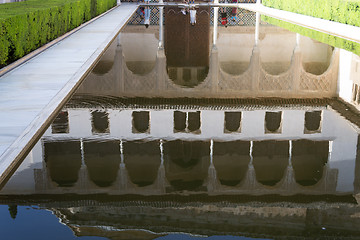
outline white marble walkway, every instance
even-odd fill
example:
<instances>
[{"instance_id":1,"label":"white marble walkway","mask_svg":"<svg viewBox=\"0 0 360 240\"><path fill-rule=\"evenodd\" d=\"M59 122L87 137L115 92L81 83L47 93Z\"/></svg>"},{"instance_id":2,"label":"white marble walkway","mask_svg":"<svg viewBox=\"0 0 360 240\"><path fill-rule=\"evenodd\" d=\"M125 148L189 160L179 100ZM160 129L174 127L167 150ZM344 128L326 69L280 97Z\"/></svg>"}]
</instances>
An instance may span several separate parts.
<instances>
[{"instance_id":1,"label":"white marble walkway","mask_svg":"<svg viewBox=\"0 0 360 240\"><path fill-rule=\"evenodd\" d=\"M25 63L0 77L0 184L12 170L17 161L25 154L23 149L25 149L32 145L36 139L41 135L45 127L49 124L48 119L56 113L71 95L76 88L82 81L89 70L97 61L110 43L117 35L121 29L136 10L139 5L133 4L127 4L123 3L94 21L69 36Z\"/></svg>"},{"instance_id":2,"label":"white marble walkway","mask_svg":"<svg viewBox=\"0 0 360 240\"><path fill-rule=\"evenodd\" d=\"M263 6L262 4L238 4L238 7L248 10L256 12L291 23L308 28L325 33L329 34L355 42L360 43L360 28L353 26L340 23L318 18L280 10Z\"/></svg>"}]
</instances>

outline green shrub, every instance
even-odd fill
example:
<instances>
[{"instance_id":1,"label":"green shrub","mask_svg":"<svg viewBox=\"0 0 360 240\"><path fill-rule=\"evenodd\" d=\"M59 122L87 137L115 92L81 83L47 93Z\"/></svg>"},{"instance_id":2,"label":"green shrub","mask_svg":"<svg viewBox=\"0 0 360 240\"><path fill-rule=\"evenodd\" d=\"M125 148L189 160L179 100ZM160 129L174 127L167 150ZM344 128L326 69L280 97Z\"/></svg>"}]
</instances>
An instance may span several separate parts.
<instances>
[{"instance_id":1,"label":"green shrub","mask_svg":"<svg viewBox=\"0 0 360 240\"><path fill-rule=\"evenodd\" d=\"M106 11L116 5L116 0L28 0L23 2L0 4L0 66L4 66L20 58L39 47L71 30L94 17Z\"/></svg>"},{"instance_id":2,"label":"green shrub","mask_svg":"<svg viewBox=\"0 0 360 240\"><path fill-rule=\"evenodd\" d=\"M271 24L276 25L289 30L311 38L317 40L317 41L325 43L332 46L342 48L346 50L350 51L360 56L360 44L327 34L323 33L303 27L283 21L276 19L263 15L261 17L263 21L265 21Z\"/></svg>"},{"instance_id":3,"label":"green shrub","mask_svg":"<svg viewBox=\"0 0 360 240\"><path fill-rule=\"evenodd\" d=\"M305 15L312 16L324 19L342 23L360 27L360 1L354 0L303 0L299 1L291 0L262 0L263 5L270 7L288 11Z\"/></svg>"}]
</instances>

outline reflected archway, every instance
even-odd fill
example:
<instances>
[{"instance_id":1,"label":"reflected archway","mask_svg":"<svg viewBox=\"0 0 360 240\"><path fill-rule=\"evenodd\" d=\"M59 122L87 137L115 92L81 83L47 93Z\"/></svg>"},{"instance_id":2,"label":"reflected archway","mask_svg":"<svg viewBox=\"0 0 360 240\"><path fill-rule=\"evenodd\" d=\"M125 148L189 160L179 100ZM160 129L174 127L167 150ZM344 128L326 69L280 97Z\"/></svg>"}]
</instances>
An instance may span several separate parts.
<instances>
[{"instance_id":1,"label":"reflected archway","mask_svg":"<svg viewBox=\"0 0 360 240\"><path fill-rule=\"evenodd\" d=\"M165 163L166 177L169 182L174 190L193 190L191 191L204 190L202 187L204 183L207 176L209 164L210 164L209 160L210 144L209 142L195 141L189 141L175 140L175 141L164 142L164 157Z\"/></svg>"},{"instance_id":2,"label":"reflected archway","mask_svg":"<svg viewBox=\"0 0 360 240\"><path fill-rule=\"evenodd\" d=\"M320 75L326 72L330 65L334 49L333 47L323 43L317 41L307 37L301 37L300 44L302 56L302 64L305 71L312 74L316 75Z\"/></svg>"},{"instance_id":3,"label":"reflected archway","mask_svg":"<svg viewBox=\"0 0 360 240\"><path fill-rule=\"evenodd\" d=\"M218 179L220 180L221 184L229 186L234 186L240 183L244 179L250 160L249 149L250 151L250 142L246 141L233 141L229 142L214 142L213 151L213 158L214 164L217 174Z\"/></svg>"},{"instance_id":4,"label":"reflected archway","mask_svg":"<svg viewBox=\"0 0 360 240\"><path fill-rule=\"evenodd\" d=\"M112 68L114 64L116 51L116 41L113 41L111 44L102 56L98 63L96 65L93 69L92 72L97 75L102 75L108 73Z\"/></svg>"},{"instance_id":5,"label":"reflected archway","mask_svg":"<svg viewBox=\"0 0 360 240\"><path fill-rule=\"evenodd\" d=\"M323 173L323 169L328 160L329 148L329 142L327 141L296 140L292 142L292 164L294 169L296 182L304 186L308 186L316 184L322 177Z\"/></svg>"},{"instance_id":6,"label":"reflected archway","mask_svg":"<svg viewBox=\"0 0 360 240\"><path fill-rule=\"evenodd\" d=\"M93 182L100 187L107 187L112 185L116 180L120 162L120 141L90 141L88 142L84 142L84 151L85 163L87 167L90 179Z\"/></svg>"},{"instance_id":7,"label":"reflected archway","mask_svg":"<svg viewBox=\"0 0 360 240\"><path fill-rule=\"evenodd\" d=\"M283 178L285 169L288 165L289 157L289 141L253 141L253 150L252 154L253 158L253 164L255 169L257 181L265 185L273 186L277 183Z\"/></svg>"},{"instance_id":8,"label":"reflected archway","mask_svg":"<svg viewBox=\"0 0 360 240\"><path fill-rule=\"evenodd\" d=\"M161 162L160 153L159 142L157 141L144 142L140 141L131 141L127 142L123 142L123 148L125 165L129 176L131 181L138 186L141 187L150 185L154 183L157 177L158 170Z\"/></svg>"},{"instance_id":9,"label":"reflected archway","mask_svg":"<svg viewBox=\"0 0 360 240\"><path fill-rule=\"evenodd\" d=\"M63 142L44 142L44 157L45 161L51 180L57 183L61 187L70 187L74 185L78 181L78 177L79 171L81 167L81 160L80 141L65 141Z\"/></svg>"},{"instance_id":10,"label":"reflected archway","mask_svg":"<svg viewBox=\"0 0 360 240\"><path fill-rule=\"evenodd\" d=\"M285 72L290 68L294 50L296 45L296 34L286 30L277 27L267 26L263 26L260 30L264 33L264 38L261 40L259 45L260 49L261 64L263 69L269 74L274 75L279 75Z\"/></svg>"},{"instance_id":11,"label":"reflected archway","mask_svg":"<svg viewBox=\"0 0 360 240\"><path fill-rule=\"evenodd\" d=\"M122 47L125 62L127 67L132 73L140 75L146 75L150 73L154 69L156 62L156 56L158 45L158 40L155 35L155 33L151 29L147 29L142 31L131 30L131 28L126 28L120 36L120 43Z\"/></svg>"},{"instance_id":12,"label":"reflected archway","mask_svg":"<svg viewBox=\"0 0 360 240\"><path fill-rule=\"evenodd\" d=\"M232 75L239 75L245 72L249 68L255 42L254 35L254 28L249 26L234 27L234 26L227 28L219 28L219 36L217 42L217 47L219 51L219 60L220 68L225 72Z\"/></svg>"}]
</instances>

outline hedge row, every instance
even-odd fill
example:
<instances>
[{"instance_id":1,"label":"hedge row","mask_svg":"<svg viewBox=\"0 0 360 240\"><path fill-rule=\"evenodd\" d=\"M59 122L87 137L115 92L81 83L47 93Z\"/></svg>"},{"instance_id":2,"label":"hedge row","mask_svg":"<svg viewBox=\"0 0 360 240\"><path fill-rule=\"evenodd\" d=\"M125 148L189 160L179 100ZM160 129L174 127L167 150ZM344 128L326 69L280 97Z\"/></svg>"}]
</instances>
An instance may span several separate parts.
<instances>
[{"instance_id":1,"label":"hedge row","mask_svg":"<svg viewBox=\"0 0 360 240\"><path fill-rule=\"evenodd\" d=\"M346 24L360 27L360 1L356 0L303 0L299 1L291 0L262 0L262 4L266 6L292 12L316 17Z\"/></svg>"},{"instance_id":2,"label":"hedge row","mask_svg":"<svg viewBox=\"0 0 360 240\"><path fill-rule=\"evenodd\" d=\"M71 30L94 17L106 11L116 5L116 0L28 0L23 2L0 4L0 67L4 66L20 58L39 47Z\"/></svg>"},{"instance_id":3,"label":"hedge row","mask_svg":"<svg viewBox=\"0 0 360 240\"><path fill-rule=\"evenodd\" d=\"M360 44L327 34L306 28L283 21L276 19L263 15L261 17L263 21L265 21L271 24L276 25L289 30L311 38L329 45L347 50L352 52L360 56Z\"/></svg>"}]
</instances>

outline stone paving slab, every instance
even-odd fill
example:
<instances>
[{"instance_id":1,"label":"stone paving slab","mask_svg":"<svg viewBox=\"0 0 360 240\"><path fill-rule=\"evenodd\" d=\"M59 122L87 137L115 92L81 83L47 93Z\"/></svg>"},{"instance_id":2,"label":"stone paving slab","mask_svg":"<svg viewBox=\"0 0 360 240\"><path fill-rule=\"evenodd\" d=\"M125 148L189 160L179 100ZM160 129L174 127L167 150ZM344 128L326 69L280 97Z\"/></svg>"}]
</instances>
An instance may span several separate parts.
<instances>
[{"instance_id":1,"label":"stone paving slab","mask_svg":"<svg viewBox=\"0 0 360 240\"><path fill-rule=\"evenodd\" d=\"M49 120L53 117L80 84L88 72L92 67L136 10L139 5L123 3L64 39L18 67L0 77L0 185L14 169L18 162L27 152L23 150L30 147L42 133L49 124Z\"/></svg>"}]
</instances>

